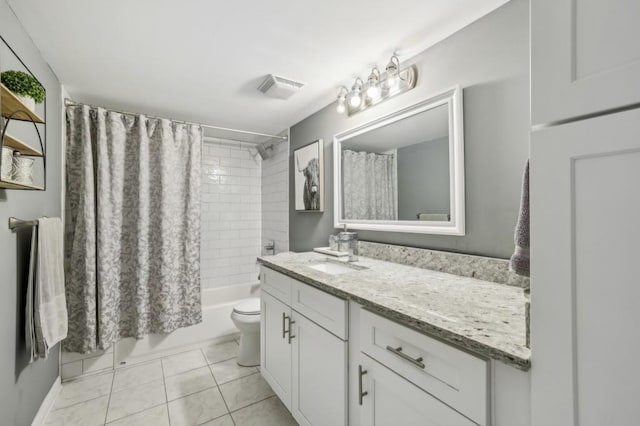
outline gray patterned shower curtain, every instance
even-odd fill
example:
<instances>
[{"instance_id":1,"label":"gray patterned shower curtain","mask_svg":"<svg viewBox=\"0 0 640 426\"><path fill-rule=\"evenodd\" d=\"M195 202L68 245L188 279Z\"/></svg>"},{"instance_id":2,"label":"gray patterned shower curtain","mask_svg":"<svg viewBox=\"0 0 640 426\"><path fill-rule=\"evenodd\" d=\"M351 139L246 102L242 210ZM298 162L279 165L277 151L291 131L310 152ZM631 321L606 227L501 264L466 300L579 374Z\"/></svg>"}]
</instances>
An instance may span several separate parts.
<instances>
[{"instance_id":1,"label":"gray patterned shower curtain","mask_svg":"<svg viewBox=\"0 0 640 426\"><path fill-rule=\"evenodd\" d=\"M166 333L201 322L200 255L200 176L202 131L200 126L173 122L169 120L126 115L84 105L67 107L66 184L66 230L65 235L66 285L69 325L64 347L68 351L85 353L107 348L122 337L140 338L148 333Z\"/></svg>"},{"instance_id":2,"label":"gray patterned shower curtain","mask_svg":"<svg viewBox=\"0 0 640 426\"><path fill-rule=\"evenodd\" d=\"M394 154L380 154L371 152L344 150L342 154L343 168L343 213L345 219L376 220L397 220L397 188Z\"/></svg>"}]
</instances>

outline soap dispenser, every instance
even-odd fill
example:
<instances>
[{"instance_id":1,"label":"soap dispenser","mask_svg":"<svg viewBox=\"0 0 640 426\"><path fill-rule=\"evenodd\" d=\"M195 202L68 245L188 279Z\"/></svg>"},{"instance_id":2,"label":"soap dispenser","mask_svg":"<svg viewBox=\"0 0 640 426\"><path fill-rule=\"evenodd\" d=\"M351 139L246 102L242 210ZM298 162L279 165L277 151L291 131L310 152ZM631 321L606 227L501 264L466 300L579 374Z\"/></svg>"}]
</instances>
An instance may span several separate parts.
<instances>
[{"instance_id":1,"label":"soap dispenser","mask_svg":"<svg viewBox=\"0 0 640 426\"><path fill-rule=\"evenodd\" d=\"M354 262L358 260L358 238L356 232L350 232L347 230L347 226L345 223L343 232L340 232L338 237L339 241L340 251L345 251L349 253L348 258L349 262Z\"/></svg>"}]
</instances>

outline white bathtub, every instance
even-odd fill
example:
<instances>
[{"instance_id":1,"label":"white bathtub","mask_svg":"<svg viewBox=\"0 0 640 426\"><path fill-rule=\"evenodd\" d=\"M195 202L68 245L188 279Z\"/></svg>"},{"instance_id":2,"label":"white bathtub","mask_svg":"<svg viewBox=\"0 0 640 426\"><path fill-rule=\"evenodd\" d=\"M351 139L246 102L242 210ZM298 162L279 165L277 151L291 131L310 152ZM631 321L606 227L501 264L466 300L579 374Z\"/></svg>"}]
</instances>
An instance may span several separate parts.
<instances>
[{"instance_id":1,"label":"white bathtub","mask_svg":"<svg viewBox=\"0 0 640 426\"><path fill-rule=\"evenodd\" d=\"M203 321L199 324L177 330L169 334L154 334L139 340L131 338L123 339L116 344L114 350L114 363L116 368L121 365L135 363L158 357L160 355L186 350L212 342L221 342L238 338L238 332L230 318L233 306L245 299L259 296L259 281L249 283L209 289L203 289L202 296Z\"/></svg>"}]
</instances>

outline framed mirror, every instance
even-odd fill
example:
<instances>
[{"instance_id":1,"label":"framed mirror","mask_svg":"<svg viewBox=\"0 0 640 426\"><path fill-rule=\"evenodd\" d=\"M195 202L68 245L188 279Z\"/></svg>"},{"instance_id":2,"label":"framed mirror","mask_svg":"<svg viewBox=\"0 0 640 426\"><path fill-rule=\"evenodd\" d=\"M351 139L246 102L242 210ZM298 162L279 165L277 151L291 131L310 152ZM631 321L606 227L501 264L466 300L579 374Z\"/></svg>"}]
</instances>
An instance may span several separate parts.
<instances>
[{"instance_id":1,"label":"framed mirror","mask_svg":"<svg viewBox=\"0 0 640 426\"><path fill-rule=\"evenodd\" d=\"M457 87L404 109L334 136L334 227L341 228L346 224L348 228L379 231L457 235L465 235L463 107L461 87Z\"/></svg>"}]
</instances>

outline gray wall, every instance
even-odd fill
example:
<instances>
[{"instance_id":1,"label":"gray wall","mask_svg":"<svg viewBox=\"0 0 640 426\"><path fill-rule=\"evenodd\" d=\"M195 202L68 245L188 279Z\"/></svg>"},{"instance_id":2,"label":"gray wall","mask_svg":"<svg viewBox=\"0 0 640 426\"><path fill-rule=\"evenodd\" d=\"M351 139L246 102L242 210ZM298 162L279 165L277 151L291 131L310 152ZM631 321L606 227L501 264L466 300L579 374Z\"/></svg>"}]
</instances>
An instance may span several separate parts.
<instances>
[{"instance_id":1,"label":"gray wall","mask_svg":"<svg viewBox=\"0 0 640 426\"><path fill-rule=\"evenodd\" d=\"M409 61L417 63L420 74L417 88L350 118L336 114L334 103L291 127L291 151L321 137L324 141L325 213L298 213L290 203L290 250L305 251L315 247L328 245L328 235L337 231L333 228L333 186L332 141L333 135L415 103L458 84L464 89L464 112L467 233L463 237L418 234L359 231L360 239L364 240L507 258L513 250L513 234L518 212L522 170L528 154L529 120L529 0L513 0ZM290 155L290 181L293 182L293 159ZM290 185L290 200L293 200L293 185ZM346 69L345 84L349 77ZM364 45L368 40L360 40Z\"/></svg>"},{"instance_id":2,"label":"gray wall","mask_svg":"<svg viewBox=\"0 0 640 426\"><path fill-rule=\"evenodd\" d=\"M398 220L416 220L417 213L450 213L449 168L449 142L448 138L437 139L401 148L397 150L398 182Z\"/></svg>"},{"instance_id":3,"label":"gray wall","mask_svg":"<svg viewBox=\"0 0 640 426\"><path fill-rule=\"evenodd\" d=\"M23 316L25 283L30 241L30 230L22 230L16 233L10 232L6 226L8 216L30 219L44 216L59 217L61 213L61 104L60 83L43 59L5 1L0 0L0 33L47 89L47 190L43 192L0 190L0 261L1 283L0 311L2 315L0 326L0 423L4 425L29 425L58 374L59 359L57 346L52 349L50 357L46 361L41 360L29 365L24 342L24 323Z\"/></svg>"}]
</instances>

